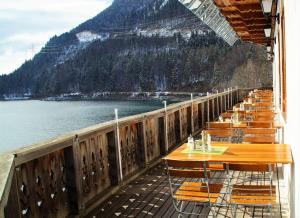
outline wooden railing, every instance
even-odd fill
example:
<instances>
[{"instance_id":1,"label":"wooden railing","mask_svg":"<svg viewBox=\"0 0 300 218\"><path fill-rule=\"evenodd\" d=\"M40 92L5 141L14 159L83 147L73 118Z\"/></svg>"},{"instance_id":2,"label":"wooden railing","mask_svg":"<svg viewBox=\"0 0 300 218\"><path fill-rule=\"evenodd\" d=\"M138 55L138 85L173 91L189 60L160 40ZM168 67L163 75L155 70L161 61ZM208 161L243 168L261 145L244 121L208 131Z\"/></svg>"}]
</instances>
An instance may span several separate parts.
<instances>
[{"instance_id":1,"label":"wooden railing","mask_svg":"<svg viewBox=\"0 0 300 218\"><path fill-rule=\"evenodd\" d=\"M206 122L216 119L218 115L226 110L242 99L247 92L240 89L228 89L221 93L211 94L207 96L171 105L165 108L141 114L103 123L73 132L46 142L37 144L20 149L12 155L6 157L11 160L1 176L1 217L63 217L75 215L84 216L115 192L124 184L135 178L155 163L163 156L187 139L188 135L199 133Z\"/></svg>"}]
</instances>

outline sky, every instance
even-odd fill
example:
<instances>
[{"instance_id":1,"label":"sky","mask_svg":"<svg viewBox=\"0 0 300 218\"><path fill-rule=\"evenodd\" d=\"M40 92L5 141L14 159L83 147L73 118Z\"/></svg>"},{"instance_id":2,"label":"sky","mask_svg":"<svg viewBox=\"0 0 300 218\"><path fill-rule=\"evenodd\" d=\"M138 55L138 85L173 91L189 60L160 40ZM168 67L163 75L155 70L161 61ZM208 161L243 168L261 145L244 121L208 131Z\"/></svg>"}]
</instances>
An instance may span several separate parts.
<instances>
[{"instance_id":1,"label":"sky","mask_svg":"<svg viewBox=\"0 0 300 218\"><path fill-rule=\"evenodd\" d=\"M8 74L19 67L26 60L31 59L52 36L61 34L70 30L85 21L93 17L109 6L113 0L0 0L0 74Z\"/></svg>"}]
</instances>

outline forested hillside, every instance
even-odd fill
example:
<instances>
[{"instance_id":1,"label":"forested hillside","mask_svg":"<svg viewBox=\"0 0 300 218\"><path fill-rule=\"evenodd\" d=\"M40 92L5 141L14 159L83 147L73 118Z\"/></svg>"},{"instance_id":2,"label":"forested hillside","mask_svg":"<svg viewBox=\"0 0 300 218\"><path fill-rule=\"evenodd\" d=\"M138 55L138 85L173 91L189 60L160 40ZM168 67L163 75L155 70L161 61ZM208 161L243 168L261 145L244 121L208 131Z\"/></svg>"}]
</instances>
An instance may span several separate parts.
<instances>
[{"instance_id":1,"label":"forested hillside","mask_svg":"<svg viewBox=\"0 0 300 218\"><path fill-rule=\"evenodd\" d=\"M216 88L225 88L231 86L271 86L271 65L266 60L266 53L263 47L247 43L237 42L233 47L229 47L226 43L212 32L197 18L187 10L176 0L115 0L113 4L100 14L61 36L54 36L33 59L24 63L21 67L11 74L0 77L0 95L20 95L29 94L35 97L41 97L78 92L82 93L130 91L207 91Z\"/></svg>"}]
</instances>

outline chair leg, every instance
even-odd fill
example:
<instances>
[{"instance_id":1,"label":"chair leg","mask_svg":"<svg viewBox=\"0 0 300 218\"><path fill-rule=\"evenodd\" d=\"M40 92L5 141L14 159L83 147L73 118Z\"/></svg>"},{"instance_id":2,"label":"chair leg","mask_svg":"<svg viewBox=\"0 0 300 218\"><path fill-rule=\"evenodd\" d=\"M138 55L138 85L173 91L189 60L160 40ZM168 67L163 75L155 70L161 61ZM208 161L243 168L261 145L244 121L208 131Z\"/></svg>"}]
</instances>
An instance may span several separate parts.
<instances>
[{"instance_id":1,"label":"chair leg","mask_svg":"<svg viewBox=\"0 0 300 218\"><path fill-rule=\"evenodd\" d=\"M237 206L238 205L233 204L231 207L231 213L233 218L236 218Z\"/></svg>"},{"instance_id":2,"label":"chair leg","mask_svg":"<svg viewBox=\"0 0 300 218\"><path fill-rule=\"evenodd\" d=\"M183 212L182 214L183 207L183 203L185 202L181 201L180 204L179 213L178 218L184 217Z\"/></svg>"},{"instance_id":3,"label":"chair leg","mask_svg":"<svg viewBox=\"0 0 300 218\"><path fill-rule=\"evenodd\" d=\"M272 218L273 213L273 209L271 205L269 208L270 216Z\"/></svg>"},{"instance_id":4,"label":"chair leg","mask_svg":"<svg viewBox=\"0 0 300 218\"><path fill-rule=\"evenodd\" d=\"M215 208L212 206L210 206L212 213L213 218L217 217L216 214Z\"/></svg>"}]
</instances>

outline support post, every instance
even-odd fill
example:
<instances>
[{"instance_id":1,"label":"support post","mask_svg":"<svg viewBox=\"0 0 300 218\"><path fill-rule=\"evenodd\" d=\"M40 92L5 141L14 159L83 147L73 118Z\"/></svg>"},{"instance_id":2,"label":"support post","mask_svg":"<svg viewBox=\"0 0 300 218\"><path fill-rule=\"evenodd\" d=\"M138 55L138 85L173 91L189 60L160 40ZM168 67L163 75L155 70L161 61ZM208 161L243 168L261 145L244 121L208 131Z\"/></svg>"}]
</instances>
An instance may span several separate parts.
<instances>
[{"instance_id":1,"label":"support post","mask_svg":"<svg viewBox=\"0 0 300 218\"><path fill-rule=\"evenodd\" d=\"M220 100L220 105L221 113L223 113L223 94L221 94L220 97L221 97Z\"/></svg>"},{"instance_id":2,"label":"support post","mask_svg":"<svg viewBox=\"0 0 300 218\"><path fill-rule=\"evenodd\" d=\"M118 159L119 167L120 181L122 185L123 182L123 177L122 166L122 162L121 157L122 159L121 153L120 136L119 127L118 110L116 107L114 111L115 113L116 129L116 133L117 141L116 146L117 144L117 149Z\"/></svg>"},{"instance_id":3,"label":"support post","mask_svg":"<svg viewBox=\"0 0 300 218\"><path fill-rule=\"evenodd\" d=\"M226 89L224 89L224 111L228 110L227 109L227 100Z\"/></svg>"},{"instance_id":4,"label":"support post","mask_svg":"<svg viewBox=\"0 0 300 218\"><path fill-rule=\"evenodd\" d=\"M233 88L231 86L230 91L231 89L231 95L230 93L231 98L230 103L231 101L231 106L230 106L232 109L233 105Z\"/></svg>"},{"instance_id":5,"label":"support post","mask_svg":"<svg viewBox=\"0 0 300 218\"><path fill-rule=\"evenodd\" d=\"M226 111L229 107L230 109L230 95L229 97L230 93L230 89L228 87L227 89L227 106Z\"/></svg>"},{"instance_id":6,"label":"support post","mask_svg":"<svg viewBox=\"0 0 300 218\"><path fill-rule=\"evenodd\" d=\"M167 154L168 150L168 146L169 148L168 141L168 121L167 106L167 101L163 101L164 106L165 118L165 132L164 130L165 134L165 151Z\"/></svg>"},{"instance_id":7,"label":"support post","mask_svg":"<svg viewBox=\"0 0 300 218\"><path fill-rule=\"evenodd\" d=\"M191 125L191 133L189 133L193 135L194 131L194 123L193 108L193 93L191 93L191 121L190 119Z\"/></svg>"},{"instance_id":8,"label":"support post","mask_svg":"<svg viewBox=\"0 0 300 218\"><path fill-rule=\"evenodd\" d=\"M209 92L207 92L207 122L210 122L210 109L209 96Z\"/></svg>"},{"instance_id":9,"label":"support post","mask_svg":"<svg viewBox=\"0 0 300 218\"><path fill-rule=\"evenodd\" d=\"M220 111L219 102L219 94L217 89L217 115L220 115Z\"/></svg>"}]
</instances>

